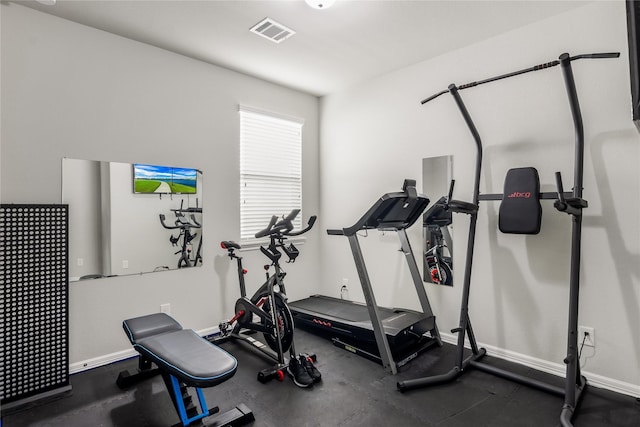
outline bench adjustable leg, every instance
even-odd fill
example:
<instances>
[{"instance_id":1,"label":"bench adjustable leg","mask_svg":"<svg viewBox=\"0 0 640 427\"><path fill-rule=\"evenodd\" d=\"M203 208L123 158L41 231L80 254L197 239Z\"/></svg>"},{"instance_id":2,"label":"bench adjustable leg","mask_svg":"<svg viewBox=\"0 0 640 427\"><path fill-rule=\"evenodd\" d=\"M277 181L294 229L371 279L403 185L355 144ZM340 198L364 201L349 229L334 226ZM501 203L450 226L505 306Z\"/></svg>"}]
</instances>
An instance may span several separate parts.
<instances>
[{"instance_id":1,"label":"bench adjustable leg","mask_svg":"<svg viewBox=\"0 0 640 427\"><path fill-rule=\"evenodd\" d=\"M117 386L122 389L126 389L141 381L148 379L156 375L160 374L160 370L157 368L153 368L152 362L143 356L138 356L138 373L132 374L127 370L120 372L116 381Z\"/></svg>"},{"instance_id":2,"label":"bench adjustable leg","mask_svg":"<svg viewBox=\"0 0 640 427\"><path fill-rule=\"evenodd\" d=\"M180 418L181 423L180 425L185 427L196 421L218 412L219 408L215 407L210 410L207 406L205 398L201 388L194 387L197 393L200 409L200 414L195 407L191 405L191 396L188 394L186 385L183 387L175 376L169 374L165 376L165 382L172 398L172 400Z\"/></svg>"},{"instance_id":3,"label":"bench adjustable leg","mask_svg":"<svg viewBox=\"0 0 640 427\"><path fill-rule=\"evenodd\" d=\"M216 406L212 408L208 408L202 389L198 387L193 387L196 391L199 402L200 414L187 390L188 386L182 383L174 376L163 372L163 377L168 390L181 422L172 427L186 427L197 421L218 413L220 409ZM207 421L203 426L212 427L242 426L255 420L253 412L244 404L239 405ZM198 423L195 425L202 425Z\"/></svg>"}]
</instances>

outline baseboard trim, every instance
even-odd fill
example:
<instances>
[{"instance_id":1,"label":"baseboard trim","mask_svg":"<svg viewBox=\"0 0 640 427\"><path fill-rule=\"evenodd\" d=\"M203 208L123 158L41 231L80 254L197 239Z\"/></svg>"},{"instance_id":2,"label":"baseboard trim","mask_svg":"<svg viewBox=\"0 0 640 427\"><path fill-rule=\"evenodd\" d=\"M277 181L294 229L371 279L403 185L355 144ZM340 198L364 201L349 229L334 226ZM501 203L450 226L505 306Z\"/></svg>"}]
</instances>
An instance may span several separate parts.
<instances>
[{"instance_id":1,"label":"baseboard trim","mask_svg":"<svg viewBox=\"0 0 640 427\"><path fill-rule=\"evenodd\" d=\"M124 360L137 356L139 354L132 348L130 349L121 351L101 356L70 364L70 369L69 367L70 374L74 374L89 370Z\"/></svg>"},{"instance_id":2,"label":"baseboard trim","mask_svg":"<svg viewBox=\"0 0 640 427\"><path fill-rule=\"evenodd\" d=\"M89 370L138 356L138 353L132 348L124 350L101 356L70 364L69 371L70 374L74 374ZM216 327L210 327L197 332L202 336L210 336L219 334L219 329Z\"/></svg>"},{"instance_id":3,"label":"baseboard trim","mask_svg":"<svg viewBox=\"0 0 640 427\"><path fill-rule=\"evenodd\" d=\"M489 345L478 343L478 346L487 349L487 355L526 366L544 372L561 377L565 377L565 365L551 362L508 350ZM640 397L640 386L610 378L583 370L582 373L587 379L588 385L593 387L606 389L614 392L623 394L638 398ZM457 335L441 333L441 338L444 342L455 345L457 344Z\"/></svg>"}]
</instances>

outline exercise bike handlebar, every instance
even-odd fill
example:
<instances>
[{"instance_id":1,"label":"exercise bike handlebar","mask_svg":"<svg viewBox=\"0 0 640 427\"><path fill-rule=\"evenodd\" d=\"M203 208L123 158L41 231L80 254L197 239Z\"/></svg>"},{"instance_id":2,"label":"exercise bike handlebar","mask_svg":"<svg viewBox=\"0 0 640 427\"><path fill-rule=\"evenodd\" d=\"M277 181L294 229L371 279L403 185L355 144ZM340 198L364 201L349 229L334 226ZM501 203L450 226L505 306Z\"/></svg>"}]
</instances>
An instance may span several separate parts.
<instances>
[{"instance_id":1,"label":"exercise bike handlebar","mask_svg":"<svg viewBox=\"0 0 640 427\"><path fill-rule=\"evenodd\" d=\"M175 229L199 228L201 228L201 224L196 221L194 215L192 215L192 219L194 223L189 222L188 220L184 220L179 217L175 222L175 226L170 226L165 223L166 218L164 214L159 214L159 218L161 223L164 228L172 230Z\"/></svg>"},{"instance_id":2,"label":"exercise bike handlebar","mask_svg":"<svg viewBox=\"0 0 640 427\"><path fill-rule=\"evenodd\" d=\"M274 215L271 219L268 226L264 229L260 231L255 234L255 237L258 238L264 237L270 234L272 230L278 219L278 217Z\"/></svg>"},{"instance_id":3,"label":"exercise bike handlebar","mask_svg":"<svg viewBox=\"0 0 640 427\"><path fill-rule=\"evenodd\" d=\"M283 217L279 222L277 216L272 216L271 220L268 226L264 229L255 234L255 238L267 237L267 236L271 237L298 236L304 234L312 228L317 218L315 215L309 218L307 226L303 229L297 231L293 231L293 221L299 213L301 209L294 209L285 217Z\"/></svg>"},{"instance_id":4,"label":"exercise bike handlebar","mask_svg":"<svg viewBox=\"0 0 640 427\"><path fill-rule=\"evenodd\" d=\"M168 226L165 222L165 221L166 218L164 214L159 214L159 218L161 223L164 228L169 229L177 229L182 227L177 225L175 226Z\"/></svg>"},{"instance_id":5,"label":"exercise bike handlebar","mask_svg":"<svg viewBox=\"0 0 640 427\"><path fill-rule=\"evenodd\" d=\"M192 221L196 228L201 228L201 225L197 220L194 213L190 215Z\"/></svg>"},{"instance_id":6,"label":"exercise bike handlebar","mask_svg":"<svg viewBox=\"0 0 640 427\"><path fill-rule=\"evenodd\" d=\"M292 231L288 233L287 232L287 236L298 236L303 234L311 230L316 221L317 217L318 216L314 215L309 218L306 228L294 232Z\"/></svg>"},{"instance_id":7,"label":"exercise bike handlebar","mask_svg":"<svg viewBox=\"0 0 640 427\"><path fill-rule=\"evenodd\" d=\"M464 84L457 86L455 84L451 84L448 88L437 93L421 101L421 104L425 104L442 95L450 92L454 87L458 90L466 89L487 83L507 78L534 71L538 71L559 65L563 59L571 61L582 59L603 59L616 58L620 56L620 52L609 52L607 53L600 53L582 54L571 57L566 53L562 54L558 60L536 65L528 68L508 73L478 81Z\"/></svg>"},{"instance_id":8,"label":"exercise bike handlebar","mask_svg":"<svg viewBox=\"0 0 640 427\"><path fill-rule=\"evenodd\" d=\"M294 227L293 224L293 220L296 218L300 211L300 209L293 209L287 216L283 218L273 226L272 233L270 234L276 234L278 233L287 234L292 231Z\"/></svg>"}]
</instances>

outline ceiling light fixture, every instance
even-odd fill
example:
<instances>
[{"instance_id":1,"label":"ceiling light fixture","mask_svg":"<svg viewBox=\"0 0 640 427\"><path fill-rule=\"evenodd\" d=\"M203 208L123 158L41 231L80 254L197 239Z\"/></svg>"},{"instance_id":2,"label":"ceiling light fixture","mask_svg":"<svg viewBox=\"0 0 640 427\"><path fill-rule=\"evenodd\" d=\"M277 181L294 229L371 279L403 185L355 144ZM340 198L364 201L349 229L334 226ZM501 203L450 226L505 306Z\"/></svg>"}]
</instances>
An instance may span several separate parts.
<instances>
[{"instance_id":1,"label":"ceiling light fixture","mask_svg":"<svg viewBox=\"0 0 640 427\"><path fill-rule=\"evenodd\" d=\"M332 6L335 2L337 0L305 0L306 3L311 7L315 9L327 9Z\"/></svg>"},{"instance_id":2,"label":"ceiling light fixture","mask_svg":"<svg viewBox=\"0 0 640 427\"><path fill-rule=\"evenodd\" d=\"M51 6L56 4L56 0L38 0L36 1L44 5L48 5Z\"/></svg>"}]
</instances>

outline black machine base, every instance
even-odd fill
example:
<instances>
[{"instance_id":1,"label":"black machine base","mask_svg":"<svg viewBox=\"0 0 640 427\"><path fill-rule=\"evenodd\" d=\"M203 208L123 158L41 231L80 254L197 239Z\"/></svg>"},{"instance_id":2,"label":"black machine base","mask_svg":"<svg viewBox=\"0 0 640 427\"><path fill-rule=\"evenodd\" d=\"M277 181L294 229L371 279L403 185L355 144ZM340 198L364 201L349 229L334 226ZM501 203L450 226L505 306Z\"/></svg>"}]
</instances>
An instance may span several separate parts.
<instances>
[{"instance_id":1,"label":"black machine base","mask_svg":"<svg viewBox=\"0 0 640 427\"><path fill-rule=\"evenodd\" d=\"M321 295L315 295L305 299L289 303L296 326L332 340L334 345L378 363L382 362L376 343L373 327L365 304ZM432 346L440 344L439 340L429 335L434 328L436 318L413 310L379 307L386 336L392 351L396 365L399 367L404 365Z\"/></svg>"},{"instance_id":2,"label":"black machine base","mask_svg":"<svg viewBox=\"0 0 640 427\"><path fill-rule=\"evenodd\" d=\"M438 340L427 337L422 338L424 339L417 342L412 346L393 352L394 359L397 367L402 367L417 357L423 352L435 345L438 345ZM383 363L376 346L365 347L357 343L349 343L334 337L332 340L333 344L338 347L380 364Z\"/></svg>"},{"instance_id":3,"label":"black machine base","mask_svg":"<svg viewBox=\"0 0 640 427\"><path fill-rule=\"evenodd\" d=\"M237 406L221 414L219 414L211 418L207 418L205 423L200 427L236 427L243 426L251 422L255 421L255 417L253 413L246 405L241 403ZM172 427L177 427L182 426L182 424L180 423Z\"/></svg>"},{"instance_id":4,"label":"black machine base","mask_svg":"<svg viewBox=\"0 0 640 427\"><path fill-rule=\"evenodd\" d=\"M261 341L251 336L257 333L252 330L242 329L236 333L232 333L225 335L215 335L204 337L210 342L217 345L230 340L234 340L241 343L265 359L275 363L265 368L258 372L257 377L258 381L265 384L275 378L281 382L284 378L284 373L289 365L284 360L280 361L278 354Z\"/></svg>"}]
</instances>

